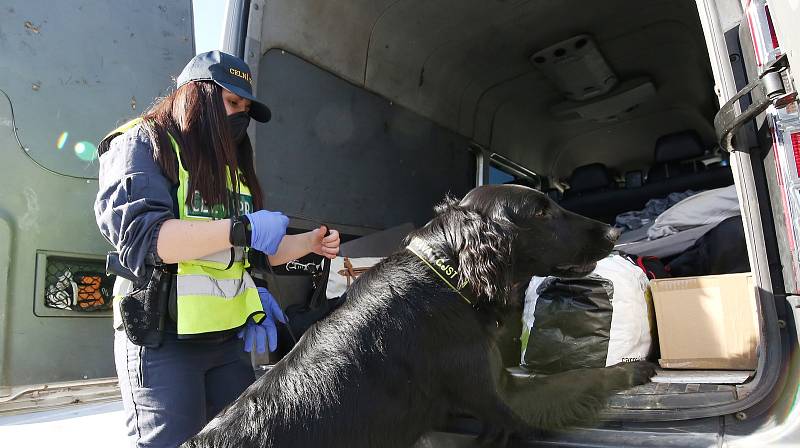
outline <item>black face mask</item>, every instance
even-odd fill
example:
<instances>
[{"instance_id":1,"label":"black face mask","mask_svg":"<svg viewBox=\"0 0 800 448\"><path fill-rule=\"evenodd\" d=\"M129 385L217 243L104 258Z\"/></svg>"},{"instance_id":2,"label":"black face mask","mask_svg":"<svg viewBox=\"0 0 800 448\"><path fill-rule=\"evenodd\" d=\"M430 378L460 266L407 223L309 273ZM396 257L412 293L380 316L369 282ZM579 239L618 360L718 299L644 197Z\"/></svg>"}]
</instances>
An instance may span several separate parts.
<instances>
[{"instance_id":1,"label":"black face mask","mask_svg":"<svg viewBox=\"0 0 800 448\"><path fill-rule=\"evenodd\" d=\"M239 112L227 116L227 118L232 138L236 146L240 144L247 134L246 132L251 118L247 112Z\"/></svg>"}]
</instances>

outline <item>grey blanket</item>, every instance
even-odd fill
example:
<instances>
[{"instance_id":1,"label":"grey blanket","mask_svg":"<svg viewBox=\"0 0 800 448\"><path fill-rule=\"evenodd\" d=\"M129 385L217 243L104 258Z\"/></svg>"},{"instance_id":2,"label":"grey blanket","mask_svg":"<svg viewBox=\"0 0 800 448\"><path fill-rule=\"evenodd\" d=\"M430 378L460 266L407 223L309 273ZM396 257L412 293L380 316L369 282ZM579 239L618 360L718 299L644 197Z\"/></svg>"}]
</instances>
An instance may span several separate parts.
<instances>
[{"instance_id":1,"label":"grey blanket","mask_svg":"<svg viewBox=\"0 0 800 448\"><path fill-rule=\"evenodd\" d=\"M669 194L666 198L655 198L648 201L642 210L624 212L616 217L615 227L623 233L649 225L654 222L657 217L669 208L681 201L697 193L696 191L690 190L683 192L677 192Z\"/></svg>"}]
</instances>

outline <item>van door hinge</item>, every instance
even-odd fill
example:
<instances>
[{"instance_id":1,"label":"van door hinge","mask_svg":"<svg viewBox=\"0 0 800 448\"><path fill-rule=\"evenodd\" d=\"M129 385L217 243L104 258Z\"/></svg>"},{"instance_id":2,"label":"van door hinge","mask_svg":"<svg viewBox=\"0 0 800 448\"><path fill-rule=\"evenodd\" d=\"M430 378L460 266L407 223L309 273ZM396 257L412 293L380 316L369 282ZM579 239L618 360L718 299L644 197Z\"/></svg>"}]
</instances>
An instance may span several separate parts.
<instances>
[{"instance_id":1,"label":"van door hinge","mask_svg":"<svg viewBox=\"0 0 800 448\"><path fill-rule=\"evenodd\" d=\"M744 124L748 122L764 111L772 104L777 108L783 108L797 99L797 92L786 92L786 87L781 74L789 68L788 60L786 55L782 55L769 65L765 69L758 79L751 82L725 103L715 117L714 123L720 147L729 152L735 151L732 140L737 130ZM745 110L737 114L736 106L740 99L758 88L761 95L753 95L752 102Z\"/></svg>"}]
</instances>

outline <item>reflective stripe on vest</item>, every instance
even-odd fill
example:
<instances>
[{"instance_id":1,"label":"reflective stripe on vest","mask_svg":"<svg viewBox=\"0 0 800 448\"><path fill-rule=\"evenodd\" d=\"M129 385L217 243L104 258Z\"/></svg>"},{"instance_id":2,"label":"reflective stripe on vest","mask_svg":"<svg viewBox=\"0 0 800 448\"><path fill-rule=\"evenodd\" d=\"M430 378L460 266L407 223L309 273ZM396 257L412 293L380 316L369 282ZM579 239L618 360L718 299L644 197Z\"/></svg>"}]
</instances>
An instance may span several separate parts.
<instances>
[{"instance_id":1,"label":"reflective stripe on vest","mask_svg":"<svg viewBox=\"0 0 800 448\"><path fill-rule=\"evenodd\" d=\"M252 314L258 322L263 318L264 312L256 286L246 269L249 265L246 258L246 252L241 248L235 248L233 252L229 249L197 259L178 263L176 295L177 299L177 333L185 335L208 333L233 329L243 325ZM179 185L176 193L180 220L205 221L228 218L231 212L217 206L209 208L200 200L187 206L189 184L189 173L183 167L178 144L170 134L171 143L177 159ZM249 188L239 180L238 185L240 203L245 204L242 213L252 211L252 202ZM118 128L109 135L123 133L137 125L142 119L136 119ZM227 185L229 190L233 190L230 174L228 172ZM193 193L193 200L200 197Z\"/></svg>"}]
</instances>

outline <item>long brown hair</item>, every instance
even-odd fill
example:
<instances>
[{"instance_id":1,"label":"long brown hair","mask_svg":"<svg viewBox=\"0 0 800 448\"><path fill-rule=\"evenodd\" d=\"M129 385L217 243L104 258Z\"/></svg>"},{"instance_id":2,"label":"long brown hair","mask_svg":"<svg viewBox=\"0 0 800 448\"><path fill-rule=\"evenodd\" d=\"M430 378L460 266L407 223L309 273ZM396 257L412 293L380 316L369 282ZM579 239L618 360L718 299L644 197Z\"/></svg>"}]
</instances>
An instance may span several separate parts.
<instances>
[{"instance_id":1,"label":"long brown hair","mask_svg":"<svg viewBox=\"0 0 800 448\"><path fill-rule=\"evenodd\" d=\"M222 96L222 87L210 81L193 81L182 86L158 102L142 116L143 122L153 142L154 157L165 175L174 183L178 183L178 172L176 156L171 145L170 134L180 146L181 160L190 177L189 191L197 190L209 205L220 204L230 207L227 183L227 170L230 169L232 183L235 189L239 179L250 189L255 210L263 208L263 195L255 172L253 151L248 137L237 147L232 140ZM187 195L187 205L193 195ZM243 178L239 178L239 170L243 173Z\"/></svg>"}]
</instances>

